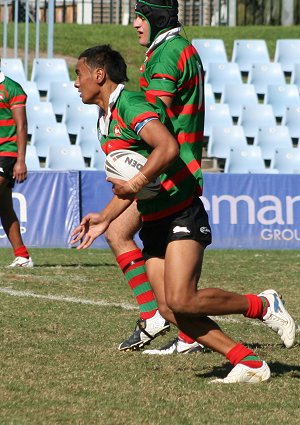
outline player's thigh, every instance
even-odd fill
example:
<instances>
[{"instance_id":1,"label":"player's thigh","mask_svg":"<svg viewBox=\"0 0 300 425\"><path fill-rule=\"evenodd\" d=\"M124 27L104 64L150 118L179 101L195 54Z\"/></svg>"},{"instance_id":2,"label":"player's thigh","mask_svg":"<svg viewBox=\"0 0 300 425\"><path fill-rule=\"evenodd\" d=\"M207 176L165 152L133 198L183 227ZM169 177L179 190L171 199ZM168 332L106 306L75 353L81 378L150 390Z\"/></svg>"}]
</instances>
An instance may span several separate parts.
<instances>
[{"instance_id":1,"label":"player's thigh","mask_svg":"<svg viewBox=\"0 0 300 425\"><path fill-rule=\"evenodd\" d=\"M136 202L133 202L120 216L111 223L106 233L107 240L108 239L116 240L120 239L124 240L128 239L132 239L133 237L141 227L141 220L140 215L138 211Z\"/></svg>"},{"instance_id":2,"label":"player's thigh","mask_svg":"<svg viewBox=\"0 0 300 425\"><path fill-rule=\"evenodd\" d=\"M185 300L194 295L197 290L197 286L201 273L203 261L205 246L197 241L193 240L179 240L168 243L165 259L165 288L167 301L180 299Z\"/></svg>"}]
</instances>

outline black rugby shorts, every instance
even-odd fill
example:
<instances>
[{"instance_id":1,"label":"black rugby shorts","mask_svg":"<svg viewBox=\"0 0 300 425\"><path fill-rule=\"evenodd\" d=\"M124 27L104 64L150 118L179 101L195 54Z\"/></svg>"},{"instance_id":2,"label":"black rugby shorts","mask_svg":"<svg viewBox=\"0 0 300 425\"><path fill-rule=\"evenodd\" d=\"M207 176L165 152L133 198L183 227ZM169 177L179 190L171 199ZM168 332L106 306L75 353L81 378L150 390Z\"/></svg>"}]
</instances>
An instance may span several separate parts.
<instances>
[{"instance_id":1,"label":"black rugby shorts","mask_svg":"<svg viewBox=\"0 0 300 425\"><path fill-rule=\"evenodd\" d=\"M4 178L9 181L7 187L12 188L13 188L15 183L15 179L13 177L13 169L17 159L16 157L12 157L0 156L0 176L4 177Z\"/></svg>"},{"instance_id":2,"label":"black rugby shorts","mask_svg":"<svg viewBox=\"0 0 300 425\"><path fill-rule=\"evenodd\" d=\"M171 216L156 221L144 222L139 233L140 238L143 243L143 255L146 260L153 257L159 257L164 258L167 246L171 241L186 240L195 240L206 246L212 243L211 229L209 223L208 216L201 201L198 197L191 206Z\"/></svg>"}]
</instances>

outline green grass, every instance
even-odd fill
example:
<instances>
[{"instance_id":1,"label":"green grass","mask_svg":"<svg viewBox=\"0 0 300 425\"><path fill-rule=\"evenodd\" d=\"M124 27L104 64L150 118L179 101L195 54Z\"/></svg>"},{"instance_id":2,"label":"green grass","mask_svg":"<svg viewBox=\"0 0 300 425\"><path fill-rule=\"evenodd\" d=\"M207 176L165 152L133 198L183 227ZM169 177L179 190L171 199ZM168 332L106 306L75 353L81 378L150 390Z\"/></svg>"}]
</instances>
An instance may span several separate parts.
<instances>
[{"instance_id":1,"label":"green grass","mask_svg":"<svg viewBox=\"0 0 300 425\"><path fill-rule=\"evenodd\" d=\"M244 342L269 362L273 377L268 383L250 386L244 384L227 386L209 384L210 379L224 376L229 370L228 363L218 354L209 352L201 354L149 358L141 353L122 353L117 350L118 344L130 334L138 315L133 295L126 285L110 251L96 250L30 249L37 266L32 270L4 268L12 259L11 249L0 249L1 302L0 413L0 425L52 425L60 424L85 425L154 424L165 425L232 424L233 420L241 424L298 424L300 419L299 402L299 330L296 345L288 350L282 347L279 336L258 322L238 316L220 318L219 322L223 329L238 341ZM244 293L255 292L274 287L285 296L288 308L299 323L299 287L300 251L219 251L207 250L201 283L202 287L215 286ZM154 341L151 346L158 347L176 335L173 327L169 334ZM10 293L3 292L3 288L10 288Z\"/></svg>"},{"instance_id":2,"label":"green grass","mask_svg":"<svg viewBox=\"0 0 300 425\"><path fill-rule=\"evenodd\" d=\"M138 90L139 68L144 59L145 49L138 45L136 32L132 26L112 25L105 24L99 25L55 24L54 29L54 54L68 58L69 67L71 79L75 79L75 67L76 59L83 50L94 45L110 43L114 48L120 51L124 57L128 65L128 73L130 80L127 88ZM271 58L274 58L276 40L286 38L299 38L299 26L286 27L278 26L261 26L217 27L201 27L191 26L184 29L189 40L196 38L219 38L223 39L226 47L229 61L231 58L233 43L234 39L262 39L266 40ZM42 23L40 26L40 48L41 52L47 52L47 25ZM30 24L29 38L30 44L30 50L34 55L35 49L35 24ZM9 47L13 48L14 36L14 29L13 24L8 24L8 39ZM19 24L19 47L24 46L24 24ZM0 36L2 39L3 25L0 25Z\"/></svg>"}]
</instances>

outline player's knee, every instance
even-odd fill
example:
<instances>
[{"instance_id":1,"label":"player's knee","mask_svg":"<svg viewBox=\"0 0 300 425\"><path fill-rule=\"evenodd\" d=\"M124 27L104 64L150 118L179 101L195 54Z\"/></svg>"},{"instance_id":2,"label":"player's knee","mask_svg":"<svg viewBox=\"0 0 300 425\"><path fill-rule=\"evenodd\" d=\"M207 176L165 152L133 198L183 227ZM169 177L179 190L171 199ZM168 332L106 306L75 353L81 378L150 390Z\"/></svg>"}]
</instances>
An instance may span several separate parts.
<instances>
[{"instance_id":1,"label":"player's knee","mask_svg":"<svg viewBox=\"0 0 300 425\"><path fill-rule=\"evenodd\" d=\"M186 314L191 313L190 304L188 298L183 296L179 294L171 294L171 295L167 297L167 304L170 309L175 313L182 314Z\"/></svg>"}]
</instances>

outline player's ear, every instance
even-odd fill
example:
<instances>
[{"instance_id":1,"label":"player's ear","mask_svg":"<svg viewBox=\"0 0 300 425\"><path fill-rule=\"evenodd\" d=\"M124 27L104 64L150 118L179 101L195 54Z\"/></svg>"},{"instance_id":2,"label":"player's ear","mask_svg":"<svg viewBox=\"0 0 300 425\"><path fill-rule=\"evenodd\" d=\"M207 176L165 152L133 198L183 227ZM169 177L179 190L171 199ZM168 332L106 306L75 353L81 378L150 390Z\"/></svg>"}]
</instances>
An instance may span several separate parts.
<instances>
[{"instance_id":1,"label":"player's ear","mask_svg":"<svg viewBox=\"0 0 300 425\"><path fill-rule=\"evenodd\" d=\"M96 76L97 82L98 84L102 83L105 79L106 73L104 69L105 68L97 68L96 71Z\"/></svg>"}]
</instances>

